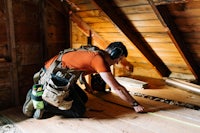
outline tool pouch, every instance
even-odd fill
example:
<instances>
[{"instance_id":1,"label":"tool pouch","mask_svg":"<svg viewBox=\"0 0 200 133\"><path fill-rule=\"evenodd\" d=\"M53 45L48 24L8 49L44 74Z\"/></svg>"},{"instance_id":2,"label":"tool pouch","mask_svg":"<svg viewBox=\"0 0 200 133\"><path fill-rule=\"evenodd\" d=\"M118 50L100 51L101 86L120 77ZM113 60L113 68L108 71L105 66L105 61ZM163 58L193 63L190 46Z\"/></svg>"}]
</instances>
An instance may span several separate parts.
<instances>
[{"instance_id":1,"label":"tool pouch","mask_svg":"<svg viewBox=\"0 0 200 133\"><path fill-rule=\"evenodd\" d=\"M44 92L42 96L42 99L46 101L48 103L52 105L57 107L62 110L67 110L71 108L73 101L74 100L67 101L63 99L67 98L69 95L69 89L70 83L67 79L61 78L57 76L53 75L51 75L51 77L48 82L47 81L44 85Z\"/></svg>"}]
</instances>

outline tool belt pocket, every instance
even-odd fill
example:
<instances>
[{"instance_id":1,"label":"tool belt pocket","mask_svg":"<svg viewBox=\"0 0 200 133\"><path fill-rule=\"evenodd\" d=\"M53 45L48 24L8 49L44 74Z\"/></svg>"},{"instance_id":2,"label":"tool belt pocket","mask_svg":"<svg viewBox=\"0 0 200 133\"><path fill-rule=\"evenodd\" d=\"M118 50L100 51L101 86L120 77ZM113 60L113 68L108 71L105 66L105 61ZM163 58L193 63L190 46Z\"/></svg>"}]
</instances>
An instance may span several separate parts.
<instances>
[{"instance_id":1,"label":"tool belt pocket","mask_svg":"<svg viewBox=\"0 0 200 133\"><path fill-rule=\"evenodd\" d=\"M67 86L57 86L51 78L50 81L44 85L44 91L42 97L43 100L52 105L57 107L62 110L67 110L71 108L73 100L69 101L64 101L66 100L63 100L69 96L69 92L68 88L65 87Z\"/></svg>"}]
</instances>

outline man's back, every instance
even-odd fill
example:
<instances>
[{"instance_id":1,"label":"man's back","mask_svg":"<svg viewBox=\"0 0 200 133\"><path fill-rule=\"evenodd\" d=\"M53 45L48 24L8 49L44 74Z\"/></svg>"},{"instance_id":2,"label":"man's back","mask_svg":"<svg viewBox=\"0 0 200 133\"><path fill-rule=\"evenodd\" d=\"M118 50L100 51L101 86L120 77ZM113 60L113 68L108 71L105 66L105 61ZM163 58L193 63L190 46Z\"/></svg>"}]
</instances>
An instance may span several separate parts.
<instances>
[{"instance_id":1,"label":"man's back","mask_svg":"<svg viewBox=\"0 0 200 133\"><path fill-rule=\"evenodd\" d=\"M67 53L65 53L62 57L62 67L64 68L68 68L77 70L86 71L87 73L104 72L109 72L110 70L109 66L106 63L103 57L98 52L83 50L76 50L78 51L74 51ZM46 63L45 67L48 68L53 61L54 60L58 57L56 56L55 56Z\"/></svg>"}]
</instances>

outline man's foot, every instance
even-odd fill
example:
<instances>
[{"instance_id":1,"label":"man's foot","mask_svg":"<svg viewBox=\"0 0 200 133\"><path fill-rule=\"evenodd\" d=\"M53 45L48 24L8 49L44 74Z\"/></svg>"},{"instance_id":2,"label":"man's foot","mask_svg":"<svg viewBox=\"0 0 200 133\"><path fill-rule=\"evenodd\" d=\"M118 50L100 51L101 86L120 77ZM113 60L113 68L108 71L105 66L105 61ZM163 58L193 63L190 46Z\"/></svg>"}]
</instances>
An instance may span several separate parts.
<instances>
[{"instance_id":1,"label":"man's foot","mask_svg":"<svg viewBox=\"0 0 200 133\"><path fill-rule=\"evenodd\" d=\"M31 93L32 89L30 89L27 94L25 103L24 103L23 107L23 111L24 115L26 115L28 117L32 117L34 112L33 101L32 103L31 97Z\"/></svg>"},{"instance_id":2,"label":"man's foot","mask_svg":"<svg viewBox=\"0 0 200 133\"><path fill-rule=\"evenodd\" d=\"M41 119L44 113L44 109L36 109L34 113L33 118L40 119Z\"/></svg>"}]
</instances>

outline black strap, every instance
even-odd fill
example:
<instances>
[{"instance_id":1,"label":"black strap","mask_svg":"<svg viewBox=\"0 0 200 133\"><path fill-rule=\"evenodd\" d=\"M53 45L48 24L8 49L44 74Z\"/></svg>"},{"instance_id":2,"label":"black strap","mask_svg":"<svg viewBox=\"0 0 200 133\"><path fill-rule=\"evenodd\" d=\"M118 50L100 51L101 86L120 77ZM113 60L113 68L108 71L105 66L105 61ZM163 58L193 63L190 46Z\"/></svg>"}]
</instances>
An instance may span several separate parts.
<instances>
[{"instance_id":1,"label":"black strap","mask_svg":"<svg viewBox=\"0 0 200 133\"><path fill-rule=\"evenodd\" d=\"M43 101L42 96L34 96L32 93L31 95L31 99L35 101Z\"/></svg>"}]
</instances>

